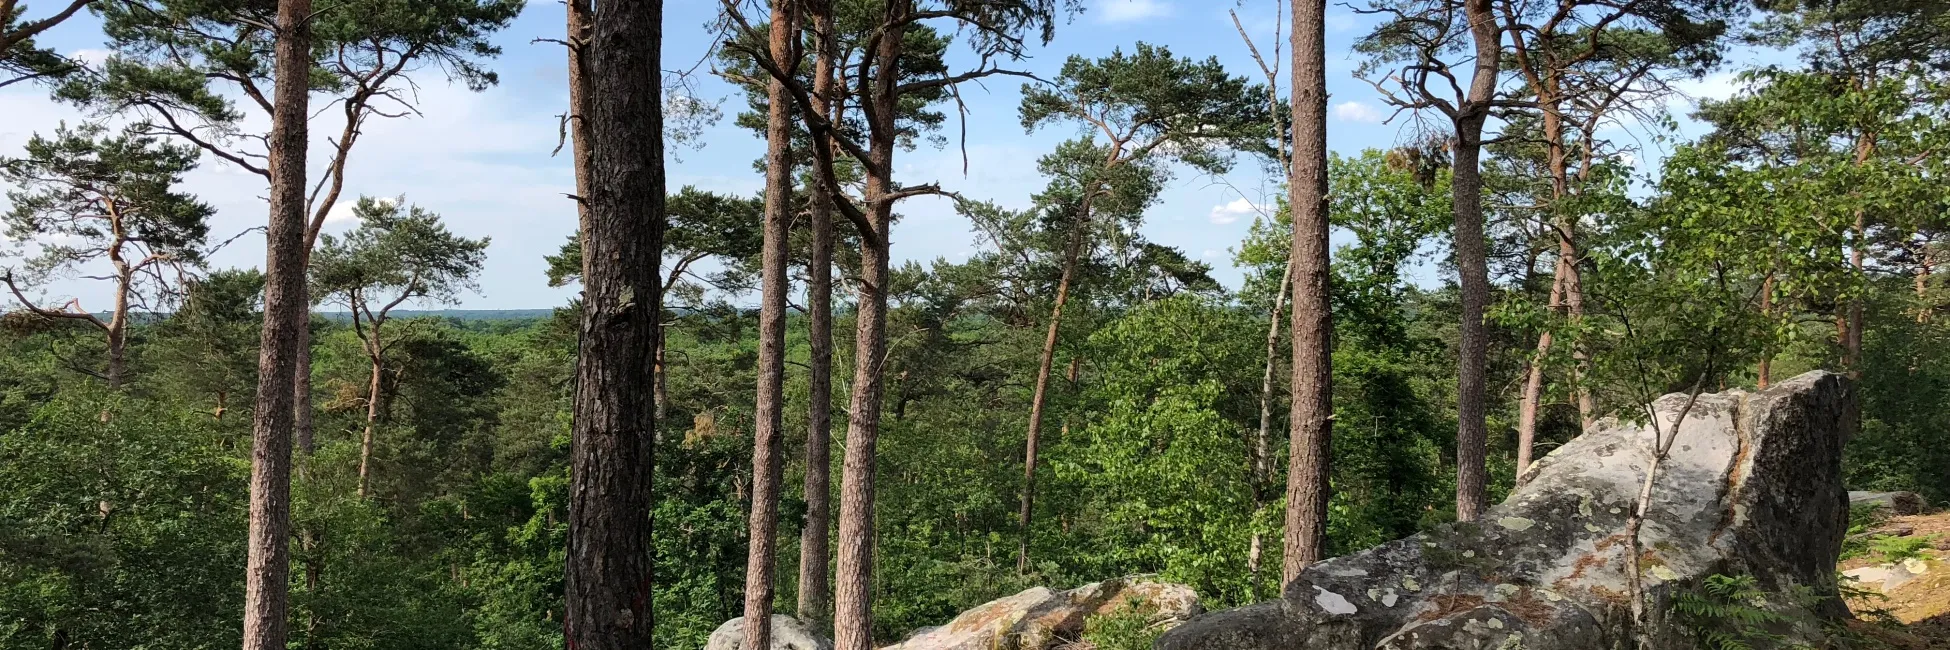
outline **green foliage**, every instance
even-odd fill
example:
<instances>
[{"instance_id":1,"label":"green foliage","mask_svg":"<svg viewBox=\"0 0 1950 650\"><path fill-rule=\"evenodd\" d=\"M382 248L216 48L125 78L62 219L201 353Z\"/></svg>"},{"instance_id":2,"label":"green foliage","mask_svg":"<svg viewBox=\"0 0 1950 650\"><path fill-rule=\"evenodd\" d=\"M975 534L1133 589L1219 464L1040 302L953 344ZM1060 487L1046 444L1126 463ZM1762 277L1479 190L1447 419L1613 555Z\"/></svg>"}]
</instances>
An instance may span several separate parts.
<instances>
[{"instance_id":1,"label":"green foliage","mask_svg":"<svg viewBox=\"0 0 1950 650\"><path fill-rule=\"evenodd\" d=\"M1937 536L1908 536L1878 535L1871 538L1868 543L1868 550L1873 553L1884 563L1891 564L1928 557L1923 551L1930 548Z\"/></svg>"},{"instance_id":2,"label":"green foliage","mask_svg":"<svg viewBox=\"0 0 1950 650\"><path fill-rule=\"evenodd\" d=\"M1086 619L1082 639L1093 650L1149 650L1163 633L1162 629L1152 625L1141 600L1132 599L1110 613L1095 615Z\"/></svg>"},{"instance_id":3,"label":"green foliage","mask_svg":"<svg viewBox=\"0 0 1950 650\"><path fill-rule=\"evenodd\" d=\"M25 157L0 159L0 179L12 186L6 195L12 206L0 219L8 239L37 246L38 254L25 260L24 276L9 265L0 269L9 287L38 287L51 278L81 274L129 283L136 305L156 301L149 308L164 308L163 294L169 287L165 274L151 268L158 265L186 269L200 266L213 208L176 189L184 175L196 167L198 153L193 147L175 146L132 129L113 136L99 123L70 128L63 124L51 139L37 134L27 141ZM48 310L86 313L78 307L44 305Z\"/></svg>"},{"instance_id":4,"label":"green foliage","mask_svg":"<svg viewBox=\"0 0 1950 650\"><path fill-rule=\"evenodd\" d=\"M1869 551L1870 530L1884 522L1886 510L1875 504L1864 504L1850 507L1849 520L1839 559L1843 561L1866 555Z\"/></svg>"},{"instance_id":5,"label":"green foliage","mask_svg":"<svg viewBox=\"0 0 1950 650\"><path fill-rule=\"evenodd\" d=\"M1092 531L1061 542L1072 549L1092 549L1081 556L1083 574L1111 575L1120 569L1158 572L1167 579L1186 582L1211 598L1242 598L1249 589L1237 569L1244 565L1254 514L1247 468L1247 437L1240 435L1257 416L1257 395L1225 388L1255 385L1261 356L1253 341L1251 320L1193 297L1176 297L1145 306L1091 336L1091 355L1102 368L1104 378L1089 397L1095 414L1079 435L1064 439L1049 464L1063 492L1084 500L1073 514Z\"/></svg>"},{"instance_id":6,"label":"green foliage","mask_svg":"<svg viewBox=\"0 0 1950 650\"><path fill-rule=\"evenodd\" d=\"M438 215L418 206L407 206L403 197L388 199L361 197L353 209L361 225L342 236L324 234L311 262L312 293L319 298L337 298L355 313L355 322L369 324L406 300L455 301L460 291L474 288L474 279L484 263L489 239L470 239L452 234Z\"/></svg>"},{"instance_id":7,"label":"green foliage","mask_svg":"<svg viewBox=\"0 0 1950 650\"><path fill-rule=\"evenodd\" d=\"M1105 146L1130 145L1133 159L1153 154L1180 162L1207 173L1224 173L1229 167L1229 154L1235 149L1272 157L1272 120L1267 111L1266 88L1229 74L1215 56L1198 63L1188 58L1174 58L1169 49L1140 42L1130 55L1119 49L1095 61L1077 55L1069 58L1052 84L1024 84L1020 115L1024 129L1032 131L1051 122L1075 122L1093 142L1097 134L1106 138Z\"/></svg>"},{"instance_id":8,"label":"green foliage","mask_svg":"<svg viewBox=\"0 0 1950 650\"><path fill-rule=\"evenodd\" d=\"M1795 620L1769 601L1768 596L1750 575L1729 576L1716 574L1705 578L1696 588L1676 593L1672 603L1672 612L1679 627L1704 648L1711 650L1745 650L1763 648L1807 648L1774 631Z\"/></svg>"},{"instance_id":9,"label":"green foliage","mask_svg":"<svg viewBox=\"0 0 1950 650\"><path fill-rule=\"evenodd\" d=\"M207 416L100 393L85 387L72 387L41 405L28 423L0 432L0 457L8 458L6 471L0 473L0 610L9 613L0 624L0 648L75 647L208 647L239 644L235 622L241 610L246 461L226 450L224 437Z\"/></svg>"}]
</instances>

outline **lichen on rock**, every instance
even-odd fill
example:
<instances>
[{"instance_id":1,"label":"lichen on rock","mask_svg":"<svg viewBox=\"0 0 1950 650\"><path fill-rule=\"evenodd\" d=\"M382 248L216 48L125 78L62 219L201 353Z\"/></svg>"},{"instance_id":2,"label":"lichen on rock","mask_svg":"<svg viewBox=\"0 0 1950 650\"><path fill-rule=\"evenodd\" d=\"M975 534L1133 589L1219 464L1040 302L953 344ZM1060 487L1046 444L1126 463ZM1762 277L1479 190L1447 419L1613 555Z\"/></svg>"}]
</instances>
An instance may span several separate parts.
<instances>
[{"instance_id":1,"label":"lichen on rock","mask_svg":"<svg viewBox=\"0 0 1950 650\"><path fill-rule=\"evenodd\" d=\"M1633 648L1636 636L1631 611L1629 516L1655 449L1654 428L1611 419L1532 465L1523 485L1476 523L1458 523L1314 565L1288 586L1281 601L1203 615L1163 636L1159 650L1339 650L1467 648ZM1853 390L1840 375L1814 371L1757 393L1735 391L1702 395L1677 429L1677 441L1661 466L1639 542L1648 618L1644 634L1656 648L1689 649L1694 645L1664 621L1672 596L1711 574L1750 574L1771 591L1809 590L1824 601L1810 617L1844 615L1836 599L1835 564L1846 525L1847 499L1840 482L1841 451L1853 419ZM1670 394L1653 405L1664 431L1669 431L1687 396Z\"/></svg>"}]
</instances>

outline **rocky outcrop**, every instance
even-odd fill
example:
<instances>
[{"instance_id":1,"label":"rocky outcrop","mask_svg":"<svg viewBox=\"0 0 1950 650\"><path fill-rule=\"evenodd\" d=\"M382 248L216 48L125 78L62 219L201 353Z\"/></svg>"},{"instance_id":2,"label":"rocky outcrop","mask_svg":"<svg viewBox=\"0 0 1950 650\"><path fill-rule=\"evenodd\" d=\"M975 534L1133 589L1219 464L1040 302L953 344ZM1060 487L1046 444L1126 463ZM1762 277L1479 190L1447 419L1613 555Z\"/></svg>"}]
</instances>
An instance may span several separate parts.
<instances>
[{"instance_id":1,"label":"rocky outcrop","mask_svg":"<svg viewBox=\"0 0 1950 650\"><path fill-rule=\"evenodd\" d=\"M1116 613L1132 606L1160 627L1173 626L1202 612L1195 592L1188 586L1155 581L1141 576L1109 580L1059 592L1039 586L971 609L942 626L920 630L903 642L882 650L1040 650L1080 636L1089 617Z\"/></svg>"},{"instance_id":2,"label":"rocky outcrop","mask_svg":"<svg viewBox=\"0 0 1950 650\"><path fill-rule=\"evenodd\" d=\"M1535 463L1523 485L1476 523L1459 523L1312 566L1289 585L1280 601L1204 615L1166 634L1156 646L1162 650L1579 649L1635 648L1630 599L1627 523L1653 452L1652 427L1608 421ZM1799 586L1828 597L1836 595L1835 562L1845 530L1847 500L1840 483L1841 451L1854 416L1851 387L1838 375L1811 372L1758 393L1735 391L1701 396L1678 429L1678 438L1656 479L1653 500L1640 538L1648 622L1645 635L1657 649L1690 650L1695 645L1665 620L1674 594L1713 574L1752 574L1762 588L1783 593ZM1687 398L1668 394L1654 408L1667 431ZM1833 616L1846 613L1832 598L1822 611L1805 613ZM1807 625L1783 633L1804 636L1820 633Z\"/></svg>"},{"instance_id":3,"label":"rocky outcrop","mask_svg":"<svg viewBox=\"0 0 1950 650\"><path fill-rule=\"evenodd\" d=\"M1851 491L1847 493L1851 507L1870 506L1888 509L1892 514L1903 516L1923 514L1928 511L1928 504L1926 499L1917 493L1904 491L1883 492Z\"/></svg>"},{"instance_id":4,"label":"rocky outcrop","mask_svg":"<svg viewBox=\"0 0 1950 650\"><path fill-rule=\"evenodd\" d=\"M805 623L794 617L774 614L771 619L771 650L833 650L832 642L816 633ZM723 623L710 635L704 650L742 650L744 618L738 616Z\"/></svg>"}]
</instances>

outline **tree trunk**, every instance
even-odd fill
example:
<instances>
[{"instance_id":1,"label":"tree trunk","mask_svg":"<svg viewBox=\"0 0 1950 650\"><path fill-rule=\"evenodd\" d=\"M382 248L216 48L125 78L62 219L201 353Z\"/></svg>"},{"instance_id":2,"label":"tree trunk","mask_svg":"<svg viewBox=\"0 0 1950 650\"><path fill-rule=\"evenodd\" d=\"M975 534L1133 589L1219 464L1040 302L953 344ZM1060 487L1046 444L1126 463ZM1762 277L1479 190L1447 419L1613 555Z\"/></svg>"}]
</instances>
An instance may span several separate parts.
<instances>
[{"instance_id":1,"label":"tree trunk","mask_svg":"<svg viewBox=\"0 0 1950 650\"><path fill-rule=\"evenodd\" d=\"M370 369L366 416L364 424L358 468L358 479L357 496L363 499L370 495L370 465L374 447L375 428L379 417L383 371L383 358L375 351L369 351ZM373 331L374 342L368 347L377 347L379 333L376 326Z\"/></svg>"},{"instance_id":2,"label":"tree trunk","mask_svg":"<svg viewBox=\"0 0 1950 650\"><path fill-rule=\"evenodd\" d=\"M788 235L793 185L790 143L792 136L790 101L784 81L774 78L768 86L767 162L761 262L762 269L752 470L753 474L744 607L743 648L772 648L770 618L774 597L774 569L783 466L783 399L786 306L788 286L786 275ZM798 32L795 0L771 0L770 57L790 69L796 68L793 51Z\"/></svg>"},{"instance_id":3,"label":"tree trunk","mask_svg":"<svg viewBox=\"0 0 1950 650\"><path fill-rule=\"evenodd\" d=\"M659 422L668 415L669 400L668 389L668 373L666 343L667 333L661 312L654 326L657 339L657 350L653 370L653 415ZM659 304L663 304L660 298Z\"/></svg>"},{"instance_id":4,"label":"tree trunk","mask_svg":"<svg viewBox=\"0 0 1950 650\"><path fill-rule=\"evenodd\" d=\"M1460 277L1461 311L1458 383L1457 516L1460 521L1475 521L1487 507L1486 441L1486 383L1488 336L1485 314L1489 298L1489 289L1480 168L1482 133L1496 85L1500 56L1500 32L1491 14L1489 0L1466 0L1465 7L1476 51L1476 61L1466 101L1458 108L1452 182L1455 252Z\"/></svg>"},{"instance_id":5,"label":"tree trunk","mask_svg":"<svg viewBox=\"0 0 1950 650\"><path fill-rule=\"evenodd\" d=\"M106 342L108 358L106 382L111 391L121 391L126 375L126 337L129 308L129 296L133 271L127 269L125 264L118 261L117 265L125 268L118 274L112 314L106 328Z\"/></svg>"},{"instance_id":6,"label":"tree trunk","mask_svg":"<svg viewBox=\"0 0 1950 650\"><path fill-rule=\"evenodd\" d=\"M1289 253L1269 317L1269 330L1266 338L1265 355L1266 363L1263 374L1260 400L1259 425L1253 442L1251 464L1255 513L1267 503L1266 489L1273 476L1270 443L1280 324L1294 270L1293 260ZM1259 575L1263 550L1262 533L1256 530L1250 539L1248 557L1249 584L1256 600L1260 586Z\"/></svg>"},{"instance_id":7,"label":"tree trunk","mask_svg":"<svg viewBox=\"0 0 1950 650\"><path fill-rule=\"evenodd\" d=\"M565 118L572 146L572 163L575 177L579 234L586 235L590 225L590 208L589 203L593 153L589 139L589 70L587 61L592 33L590 0L565 0L568 69L569 105ZM588 270L586 263L582 270L582 276L587 277Z\"/></svg>"},{"instance_id":8,"label":"tree trunk","mask_svg":"<svg viewBox=\"0 0 1950 650\"><path fill-rule=\"evenodd\" d=\"M1925 240L1917 246L1917 256L1918 260L1917 267L1914 273L1914 289L1918 304L1916 322L1921 323L1927 323L1933 310L1928 298L1928 286L1932 273L1932 266L1933 262L1929 242Z\"/></svg>"},{"instance_id":9,"label":"tree trunk","mask_svg":"<svg viewBox=\"0 0 1950 650\"><path fill-rule=\"evenodd\" d=\"M1864 314L1863 299L1858 294L1849 300L1847 308L1847 326L1844 332L1844 344L1845 348L1843 364L1845 370L1851 378L1859 378L1863 347ZM1850 265L1858 279L1864 278L1866 238L1866 216L1864 211L1857 210L1852 228L1853 242L1850 258Z\"/></svg>"},{"instance_id":10,"label":"tree trunk","mask_svg":"<svg viewBox=\"0 0 1950 650\"><path fill-rule=\"evenodd\" d=\"M1293 268L1291 401L1289 427L1290 440L1282 586L1295 580L1304 568L1325 557L1330 480L1332 419L1332 327L1330 292L1325 63L1325 0L1302 0L1294 2L1291 42L1293 51L1292 94L1294 145L1289 186L1293 225L1291 259Z\"/></svg>"},{"instance_id":11,"label":"tree trunk","mask_svg":"<svg viewBox=\"0 0 1950 650\"><path fill-rule=\"evenodd\" d=\"M1553 341L1553 333L1548 328L1539 335L1536 349L1527 365L1526 377L1517 426L1518 442L1516 474L1520 485L1524 480L1523 476L1533 459L1536 424L1542 398L1543 368ZM1565 276L1563 268L1569 260L1560 255L1557 260L1547 305L1554 314L1561 306Z\"/></svg>"},{"instance_id":12,"label":"tree trunk","mask_svg":"<svg viewBox=\"0 0 1950 650\"><path fill-rule=\"evenodd\" d=\"M1776 283L1775 275L1771 272L1762 282L1760 311L1763 321L1771 323L1774 308L1773 299L1774 288ZM1771 383L1772 344L1762 350L1757 366L1757 387L1762 390L1767 389Z\"/></svg>"},{"instance_id":13,"label":"tree trunk","mask_svg":"<svg viewBox=\"0 0 1950 650\"><path fill-rule=\"evenodd\" d=\"M872 593L876 448L882 405L882 373L886 350L886 319L890 229L893 155L896 144L897 63L902 50L911 1L895 0L887 4L883 23L890 25L874 53L876 72L868 98L873 110L867 112L870 129L868 172L866 182L867 220L868 232L861 233L863 241L856 319L855 372L843 462L835 600L835 650L872 650Z\"/></svg>"},{"instance_id":14,"label":"tree trunk","mask_svg":"<svg viewBox=\"0 0 1950 650\"><path fill-rule=\"evenodd\" d=\"M300 546L306 553L306 558L302 561L307 594L316 598L322 583L323 562L317 557L320 537L306 528L299 533ZM311 650L320 647L319 638L321 631L322 621L316 612L316 606L308 609L305 615L305 639L304 648Z\"/></svg>"},{"instance_id":15,"label":"tree trunk","mask_svg":"<svg viewBox=\"0 0 1950 650\"><path fill-rule=\"evenodd\" d=\"M315 426L312 407L311 374L311 337L309 318L310 301L307 289L307 295L304 299L299 328L295 333L296 360L292 375L294 443L302 458L309 458L316 449Z\"/></svg>"},{"instance_id":16,"label":"tree trunk","mask_svg":"<svg viewBox=\"0 0 1950 650\"><path fill-rule=\"evenodd\" d=\"M1028 573L1035 478L1040 433L1062 313L1067 301L1088 223L1089 200L1086 196L1066 246L1064 261L1050 318L1040 356L1025 444L1024 479L1019 511L1019 526L1020 534L1017 567L1019 575Z\"/></svg>"},{"instance_id":17,"label":"tree trunk","mask_svg":"<svg viewBox=\"0 0 1950 650\"><path fill-rule=\"evenodd\" d=\"M832 191L814 174L816 187L809 195L811 241L807 293L809 339L808 426L804 495L807 510L801 538L801 551L796 612L801 621L829 621L830 508L832 352L832 265L834 238ZM811 13L817 52L812 98L814 111L830 121L834 116L833 90L837 51L831 0L812 0L806 5ZM814 141L813 147L828 148L831 143Z\"/></svg>"},{"instance_id":18,"label":"tree trunk","mask_svg":"<svg viewBox=\"0 0 1950 650\"><path fill-rule=\"evenodd\" d=\"M1533 78L1538 102L1545 108L1541 112L1541 126L1547 150L1547 168L1551 182L1551 210L1556 215L1550 228L1559 245L1548 302L1549 313L1556 315L1563 310L1568 278L1573 260L1570 225L1559 211L1568 194L1569 178L1561 102L1559 98L1557 76L1548 72L1541 78ZM1535 352L1527 365L1524 390L1519 403L1517 476L1519 483L1533 456L1536 425L1541 406L1544 368L1553 340L1554 333L1548 327L1539 334Z\"/></svg>"},{"instance_id":19,"label":"tree trunk","mask_svg":"<svg viewBox=\"0 0 1950 650\"><path fill-rule=\"evenodd\" d=\"M289 580L290 480L294 394L289 388L295 368L298 336L306 312L305 274L302 248L306 231L305 188L309 76L311 64L310 0L280 0L278 5L273 119L268 143L270 186L265 290L256 406L253 416L253 440L242 643L243 650L285 650L288 636L287 617Z\"/></svg>"},{"instance_id":20,"label":"tree trunk","mask_svg":"<svg viewBox=\"0 0 1950 650\"><path fill-rule=\"evenodd\" d=\"M654 407L647 395L658 345L657 325L661 312L660 262L666 218L660 81L662 0L605 0L595 16L590 50L589 139L592 144L588 224L584 241L584 293L572 414L571 477L564 605L565 644L579 650L639 650L650 647L653 622L651 606L651 479L654 468Z\"/></svg>"}]
</instances>

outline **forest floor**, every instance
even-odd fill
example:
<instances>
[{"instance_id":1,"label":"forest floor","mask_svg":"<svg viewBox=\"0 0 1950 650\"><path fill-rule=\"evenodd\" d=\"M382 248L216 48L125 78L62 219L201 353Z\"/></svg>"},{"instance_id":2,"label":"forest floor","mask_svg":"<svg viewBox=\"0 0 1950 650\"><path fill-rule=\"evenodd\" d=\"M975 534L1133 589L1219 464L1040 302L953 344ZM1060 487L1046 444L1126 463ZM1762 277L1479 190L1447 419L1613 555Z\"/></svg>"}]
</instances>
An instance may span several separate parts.
<instances>
[{"instance_id":1,"label":"forest floor","mask_svg":"<svg viewBox=\"0 0 1950 650\"><path fill-rule=\"evenodd\" d=\"M1903 572L1915 575L1890 587L1881 582L1855 582L1851 585L1860 591L1858 596L1849 599L1849 604L1860 620L1851 623L1850 628L1864 637L1881 642L1882 646L1902 650L1950 650L1950 509L1932 514L1890 517L1869 530L1866 535L1915 540L1919 547ZM1874 552L1839 563L1839 568L1845 572L1897 570Z\"/></svg>"}]
</instances>

